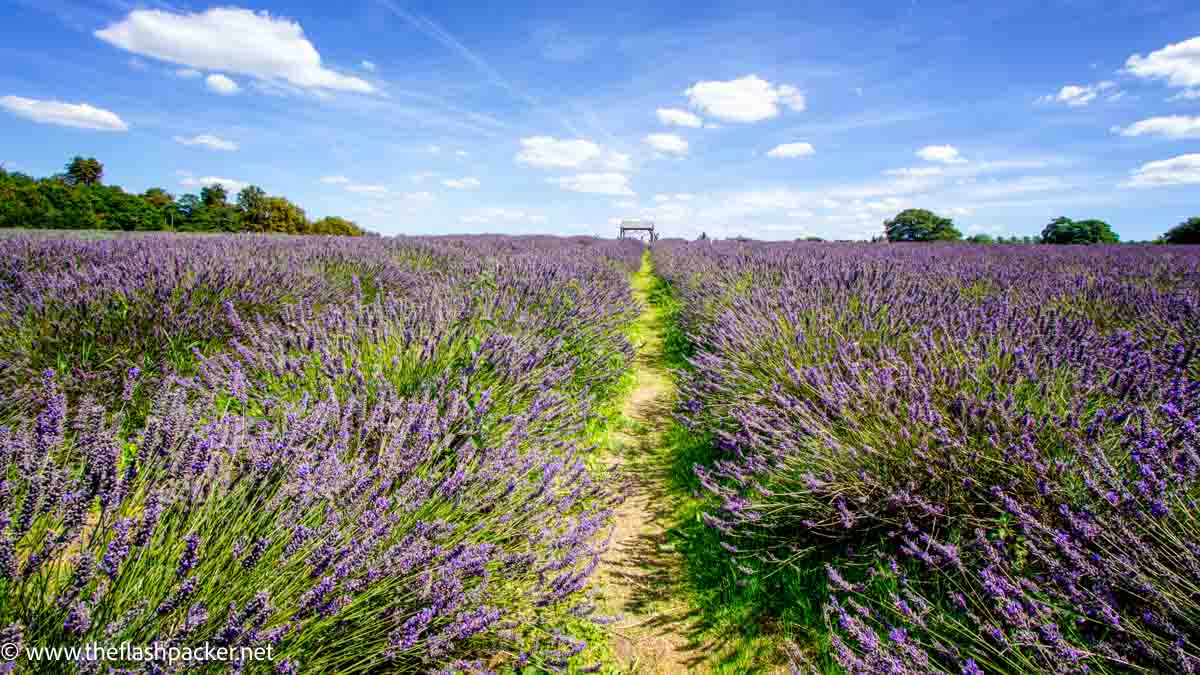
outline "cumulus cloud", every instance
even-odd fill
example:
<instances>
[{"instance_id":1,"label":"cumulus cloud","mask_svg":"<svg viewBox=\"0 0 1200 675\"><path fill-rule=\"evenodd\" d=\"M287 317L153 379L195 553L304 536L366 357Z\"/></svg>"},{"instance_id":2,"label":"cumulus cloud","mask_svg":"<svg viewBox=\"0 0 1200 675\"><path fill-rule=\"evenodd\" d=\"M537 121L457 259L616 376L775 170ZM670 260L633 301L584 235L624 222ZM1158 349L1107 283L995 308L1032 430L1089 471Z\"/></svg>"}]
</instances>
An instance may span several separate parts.
<instances>
[{"instance_id":1,"label":"cumulus cloud","mask_svg":"<svg viewBox=\"0 0 1200 675\"><path fill-rule=\"evenodd\" d=\"M921 149L916 153L918 157L927 161L944 163L945 164L954 164L965 163L967 160L961 157L958 149L951 145L939 145L935 146L927 146Z\"/></svg>"},{"instance_id":2,"label":"cumulus cloud","mask_svg":"<svg viewBox=\"0 0 1200 675\"><path fill-rule=\"evenodd\" d=\"M205 83L209 90L222 95L229 95L236 94L240 89L239 85L232 79L222 74L215 73L210 75L205 79Z\"/></svg>"},{"instance_id":3,"label":"cumulus cloud","mask_svg":"<svg viewBox=\"0 0 1200 675\"><path fill-rule=\"evenodd\" d=\"M368 184L356 183L349 178L343 175L330 175L319 178L319 182L325 184L342 186L344 190L356 194L373 197L383 197L391 192L386 186L375 184Z\"/></svg>"},{"instance_id":4,"label":"cumulus cloud","mask_svg":"<svg viewBox=\"0 0 1200 675\"><path fill-rule=\"evenodd\" d=\"M1153 135L1176 139L1193 139L1200 138L1200 116L1193 117L1177 115L1150 118L1139 121L1127 127L1113 127L1112 131L1126 137L1133 137L1145 135Z\"/></svg>"},{"instance_id":5,"label":"cumulus cloud","mask_svg":"<svg viewBox=\"0 0 1200 675\"><path fill-rule=\"evenodd\" d=\"M232 141L226 140L211 134L203 134L190 137L175 136L174 139L177 143L188 146L200 146L219 151L236 151L238 147L237 143Z\"/></svg>"},{"instance_id":6,"label":"cumulus cloud","mask_svg":"<svg viewBox=\"0 0 1200 675\"><path fill-rule=\"evenodd\" d=\"M548 219L543 215L529 212L522 209L503 207L486 207L473 210L459 218L461 222L471 224L517 223L544 224Z\"/></svg>"},{"instance_id":7,"label":"cumulus cloud","mask_svg":"<svg viewBox=\"0 0 1200 675\"><path fill-rule=\"evenodd\" d=\"M907 177L925 177L938 176L944 174L944 169L940 167L908 167L904 168L891 169L883 171L885 175Z\"/></svg>"},{"instance_id":8,"label":"cumulus cloud","mask_svg":"<svg viewBox=\"0 0 1200 675\"><path fill-rule=\"evenodd\" d=\"M1128 180L1122 183L1122 187L1142 188L1189 184L1200 184L1200 153L1193 153L1177 156L1169 159L1149 162L1132 171Z\"/></svg>"},{"instance_id":9,"label":"cumulus cloud","mask_svg":"<svg viewBox=\"0 0 1200 675\"><path fill-rule=\"evenodd\" d=\"M465 177L458 179L446 179L442 181L442 184L447 187L454 189L465 189L479 187L481 183L479 180L473 177Z\"/></svg>"},{"instance_id":10,"label":"cumulus cloud","mask_svg":"<svg viewBox=\"0 0 1200 675\"><path fill-rule=\"evenodd\" d=\"M726 121L748 123L773 118L779 115L782 106L796 111L803 111L806 106L805 95L792 85L775 85L752 74L738 79L726 81L698 81L684 92L691 105L713 117Z\"/></svg>"},{"instance_id":11,"label":"cumulus cloud","mask_svg":"<svg viewBox=\"0 0 1200 675\"><path fill-rule=\"evenodd\" d=\"M1126 63L1125 72L1144 79L1165 80L1168 86L1180 88L1200 87L1200 35L1181 42L1169 45L1145 56L1138 54L1131 55Z\"/></svg>"},{"instance_id":12,"label":"cumulus cloud","mask_svg":"<svg viewBox=\"0 0 1200 675\"><path fill-rule=\"evenodd\" d=\"M108 110L92 106L85 103L70 103L54 100L40 100L9 95L0 98L0 107L15 115L38 123L85 129L104 131L125 131L130 127L118 115Z\"/></svg>"},{"instance_id":13,"label":"cumulus cloud","mask_svg":"<svg viewBox=\"0 0 1200 675\"><path fill-rule=\"evenodd\" d=\"M693 128L700 128L703 124L701 118L693 113L685 110L670 108L658 108L656 112L658 118L661 123L668 125L674 125Z\"/></svg>"},{"instance_id":14,"label":"cumulus cloud","mask_svg":"<svg viewBox=\"0 0 1200 675\"><path fill-rule=\"evenodd\" d=\"M1065 85L1055 94L1047 95L1037 99L1036 103L1062 103L1072 107L1079 107L1086 106L1101 95L1107 93L1108 100L1114 101L1124 97L1124 92L1114 91L1117 83L1110 81L1103 81L1092 85Z\"/></svg>"},{"instance_id":15,"label":"cumulus cloud","mask_svg":"<svg viewBox=\"0 0 1200 675\"><path fill-rule=\"evenodd\" d=\"M628 177L623 174L615 172L603 172L599 173L584 173L549 179L548 181L564 189L576 192L622 196L635 194L629 184Z\"/></svg>"},{"instance_id":16,"label":"cumulus cloud","mask_svg":"<svg viewBox=\"0 0 1200 675\"><path fill-rule=\"evenodd\" d=\"M206 187L214 185L219 185L225 188L228 193L237 193L249 185L248 183L232 179L212 176L208 176L197 178L190 175L186 175L179 183L186 187Z\"/></svg>"},{"instance_id":17,"label":"cumulus cloud","mask_svg":"<svg viewBox=\"0 0 1200 675\"><path fill-rule=\"evenodd\" d=\"M232 7L215 7L199 13L178 13L156 9L140 9L132 11L123 19L95 32L95 36L112 45L136 54L194 69L234 73L269 81L282 81L299 88L334 90L368 93L376 90L371 84L357 77L342 74L323 66L320 54L305 36L299 23L267 13Z\"/></svg>"},{"instance_id":18,"label":"cumulus cloud","mask_svg":"<svg viewBox=\"0 0 1200 675\"><path fill-rule=\"evenodd\" d=\"M610 169L616 171L629 171L632 167L632 163L629 155L620 153L614 151L607 154L603 160L603 164L606 169Z\"/></svg>"},{"instance_id":19,"label":"cumulus cloud","mask_svg":"<svg viewBox=\"0 0 1200 675\"><path fill-rule=\"evenodd\" d=\"M812 145L806 142L796 142L778 145L767 153L768 157L781 158L795 158L802 157L814 154L815 150Z\"/></svg>"},{"instance_id":20,"label":"cumulus cloud","mask_svg":"<svg viewBox=\"0 0 1200 675\"><path fill-rule=\"evenodd\" d=\"M369 195L383 195L389 192L388 188L382 185L368 184L356 184L353 183L345 185L346 190L353 193Z\"/></svg>"},{"instance_id":21,"label":"cumulus cloud","mask_svg":"<svg viewBox=\"0 0 1200 675\"><path fill-rule=\"evenodd\" d=\"M522 150L514 157L518 162L538 167L575 168L601 156L602 151L599 145L585 139L559 139L548 136L534 136L520 139Z\"/></svg>"},{"instance_id":22,"label":"cumulus cloud","mask_svg":"<svg viewBox=\"0 0 1200 675\"><path fill-rule=\"evenodd\" d=\"M645 143L649 145L657 151L670 154L681 155L686 154L688 150L688 142L675 134L667 134L657 133L648 135L644 138Z\"/></svg>"}]
</instances>

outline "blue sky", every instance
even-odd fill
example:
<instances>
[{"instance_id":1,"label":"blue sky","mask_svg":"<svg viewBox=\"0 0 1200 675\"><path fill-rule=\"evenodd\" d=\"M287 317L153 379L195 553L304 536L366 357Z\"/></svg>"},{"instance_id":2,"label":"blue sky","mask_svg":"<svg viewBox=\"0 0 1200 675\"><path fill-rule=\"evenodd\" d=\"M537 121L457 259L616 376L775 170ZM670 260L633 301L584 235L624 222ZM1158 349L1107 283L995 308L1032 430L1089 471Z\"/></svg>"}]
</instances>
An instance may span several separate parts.
<instances>
[{"instance_id":1,"label":"blue sky","mask_svg":"<svg viewBox=\"0 0 1200 675\"><path fill-rule=\"evenodd\" d=\"M343 214L380 233L537 232L612 236L614 218L653 218L667 235L866 238L902 207L928 207L951 217L967 233L1035 235L1054 216L1107 219L1125 239L1152 238L1200 209L1200 4L1190 0L1011 0L1003 2L609 2L589 4L514 0L503 3L411 2L396 0L220 5L99 0L3 0L0 46L0 161L10 170L49 175L78 153L103 160L107 181L138 191L157 184L178 195L211 180L256 184L293 199L312 215Z\"/></svg>"}]
</instances>

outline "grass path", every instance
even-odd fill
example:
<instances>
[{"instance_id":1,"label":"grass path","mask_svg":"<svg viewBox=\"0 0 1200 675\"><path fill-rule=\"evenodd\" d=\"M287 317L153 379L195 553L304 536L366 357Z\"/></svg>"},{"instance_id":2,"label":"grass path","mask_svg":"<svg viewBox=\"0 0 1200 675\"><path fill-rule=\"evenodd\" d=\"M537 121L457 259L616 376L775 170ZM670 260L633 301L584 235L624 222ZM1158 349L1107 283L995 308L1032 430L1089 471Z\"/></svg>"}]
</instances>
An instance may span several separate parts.
<instances>
[{"instance_id":1,"label":"grass path","mask_svg":"<svg viewBox=\"0 0 1200 675\"><path fill-rule=\"evenodd\" d=\"M620 424L609 433L606 463L615 468L627 486L627 500L616 510L614 538L599 570L599 597L608 614L618 617L609 627L611 653L607 671L618 673L781 673L778 645L744 614L729 606L719 589L726 580L697 577L694 560L690 572L681 550L695 550L699 525L679 529L682 523L693 522L697 506L680 479L681 470L690 477L690 459L681 456L669 437L673 427L671 414L677 392L663 344L670 322L665 310L651 302L650 295L657 282L648 253L640 270L631 279L633 293L643 309L634 332L637 350L633 387L624 402Z\"/></svg>"},{"instance_id":2,"label":"grass path","mask_svg":"<svg viewBox=\"0 0 1200 675\"><path fill-rule=\"evenodd\" d=\"M609 464L615 466L628 486L628 497L616 513L613 542L600 568L600 592L609 612L619 617L610 627L616 672L641 673L674 673L703 671L708 645L694 639L693 614L681 585L683 563L667 536L674 510L668 487L669 462L664 456L663 435L669 424L676 390L663 353L664 316L649 300L649 292L654 279L648 256L632 279L633 292L643 309L636 332L640 339L634 371L635 383L623 406L624 424L610 435Z\"/></svg>"}]
</instances>

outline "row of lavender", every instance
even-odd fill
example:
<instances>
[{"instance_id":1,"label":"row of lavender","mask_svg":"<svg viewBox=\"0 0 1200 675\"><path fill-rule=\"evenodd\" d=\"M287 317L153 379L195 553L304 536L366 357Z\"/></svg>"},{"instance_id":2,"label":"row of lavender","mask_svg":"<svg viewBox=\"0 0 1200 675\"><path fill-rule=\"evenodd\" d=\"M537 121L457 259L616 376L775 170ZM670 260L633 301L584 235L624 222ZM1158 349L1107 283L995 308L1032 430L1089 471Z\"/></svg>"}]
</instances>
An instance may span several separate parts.
<instances>
[{"instance_id":1,"label":"row of lavender","mask_svg":"<svg viewBox=\"0 0 1200 675\"><path fill-rule=\"evenodd\" d=\"M1125 246L1070 248L699 243L662 243L655 251L656 268L673 291L693 355L682 376L679 419L690 431L715 443L714 461L695 468L711 506L704 516L738 574L769 581L783 591L814 588L788 579L817 578L824 609L795 629L809 637L818 662L856 672L1068 672L1130 670L1193 672L1200 670L1200 279L1200 250Z\"/></svg>"},{"instance_id":2,"label":"row of lavender","mask_svg":"<svg viewBox=\"0 0 1200 675\"><path fill-rule=\"evenodd\" d=\"M576 633L594 612L586 593L617 496L604 478L586 468L586 433L604 399L613 394L633 357L625 330L636 314L626 279L642 253L637 242L494 237L377 240L220 236L148 236L99 241L26 237L0 240L0 383L0 624L4 642L32 646L87 644L273 646L274 662L233 664L242 671L345 672L482 669L529 663L541 669L564 669L586 646ZM227 668L224 663L78 664L70 670L125 666L156 672Z\"/></svg>"}]
</instances>

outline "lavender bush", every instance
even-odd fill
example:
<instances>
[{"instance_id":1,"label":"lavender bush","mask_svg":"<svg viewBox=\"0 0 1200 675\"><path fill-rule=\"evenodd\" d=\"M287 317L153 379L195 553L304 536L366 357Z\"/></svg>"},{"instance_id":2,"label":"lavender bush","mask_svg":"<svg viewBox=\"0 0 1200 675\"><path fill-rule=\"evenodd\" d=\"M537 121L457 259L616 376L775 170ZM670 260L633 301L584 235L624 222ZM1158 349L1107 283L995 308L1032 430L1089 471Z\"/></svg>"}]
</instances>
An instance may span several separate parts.
<instances>
[{"instance_id":1,"label":"lavender bush","mask_svg":"<svg viewBox=\"0 0 1200 675\"><path fill-rule=\"evenodd\" d=\"M1027 247L758 245L671 244L655 250L658 267L675 292L693 353L684 376L679 421L693 433L713 439L717 457L695 470L712 505L704 517L740 574L791 590L814 588L786 580L824 576L825 614L806 626L815 649L852 672L1064 672L1130 670L1191 672L1200 666L1200 527L1194 501L1200 493L1200 358L1200 249L1166 253L1155 247L1031 248Z\"/></svg>"},{"instance_id":2,"label":"lavender bush","mask_svg":"<svg viewBox=\"0 0 1200 675\"><path fill-rule=\"evenodd\" d=\"M578 662L586 643L575 631L595 613L586 589L606 541L612 505L620 498L602 473L588 468L585 427L595 418L594 407L629 366L632 352L624 333L635 312L625 277L641 250L637 244L543 240L399 240L318 252L297 240L250 241L289 252L298 283L266 311L222 299L217 344L192 356L195 376L170 371L156 383L132 384L149 403L132 418L134 392L64 387L65 374L48 368L23 394L22 414L0 432L0 624L27 646L167 641L177 645L275 646L276 662L233 664L238 670L291 672L468 671L525 667L560 671ZM79 664L81 672L120 666L155 672L226 668L223 664ZM234 248L243 238L216 237L202 241L168 238L147 246ZM231 252L230 273L252 279L263 272ZM106 256L76 242L54 241L78 258Z\"/></svg>"}]
</instances>

